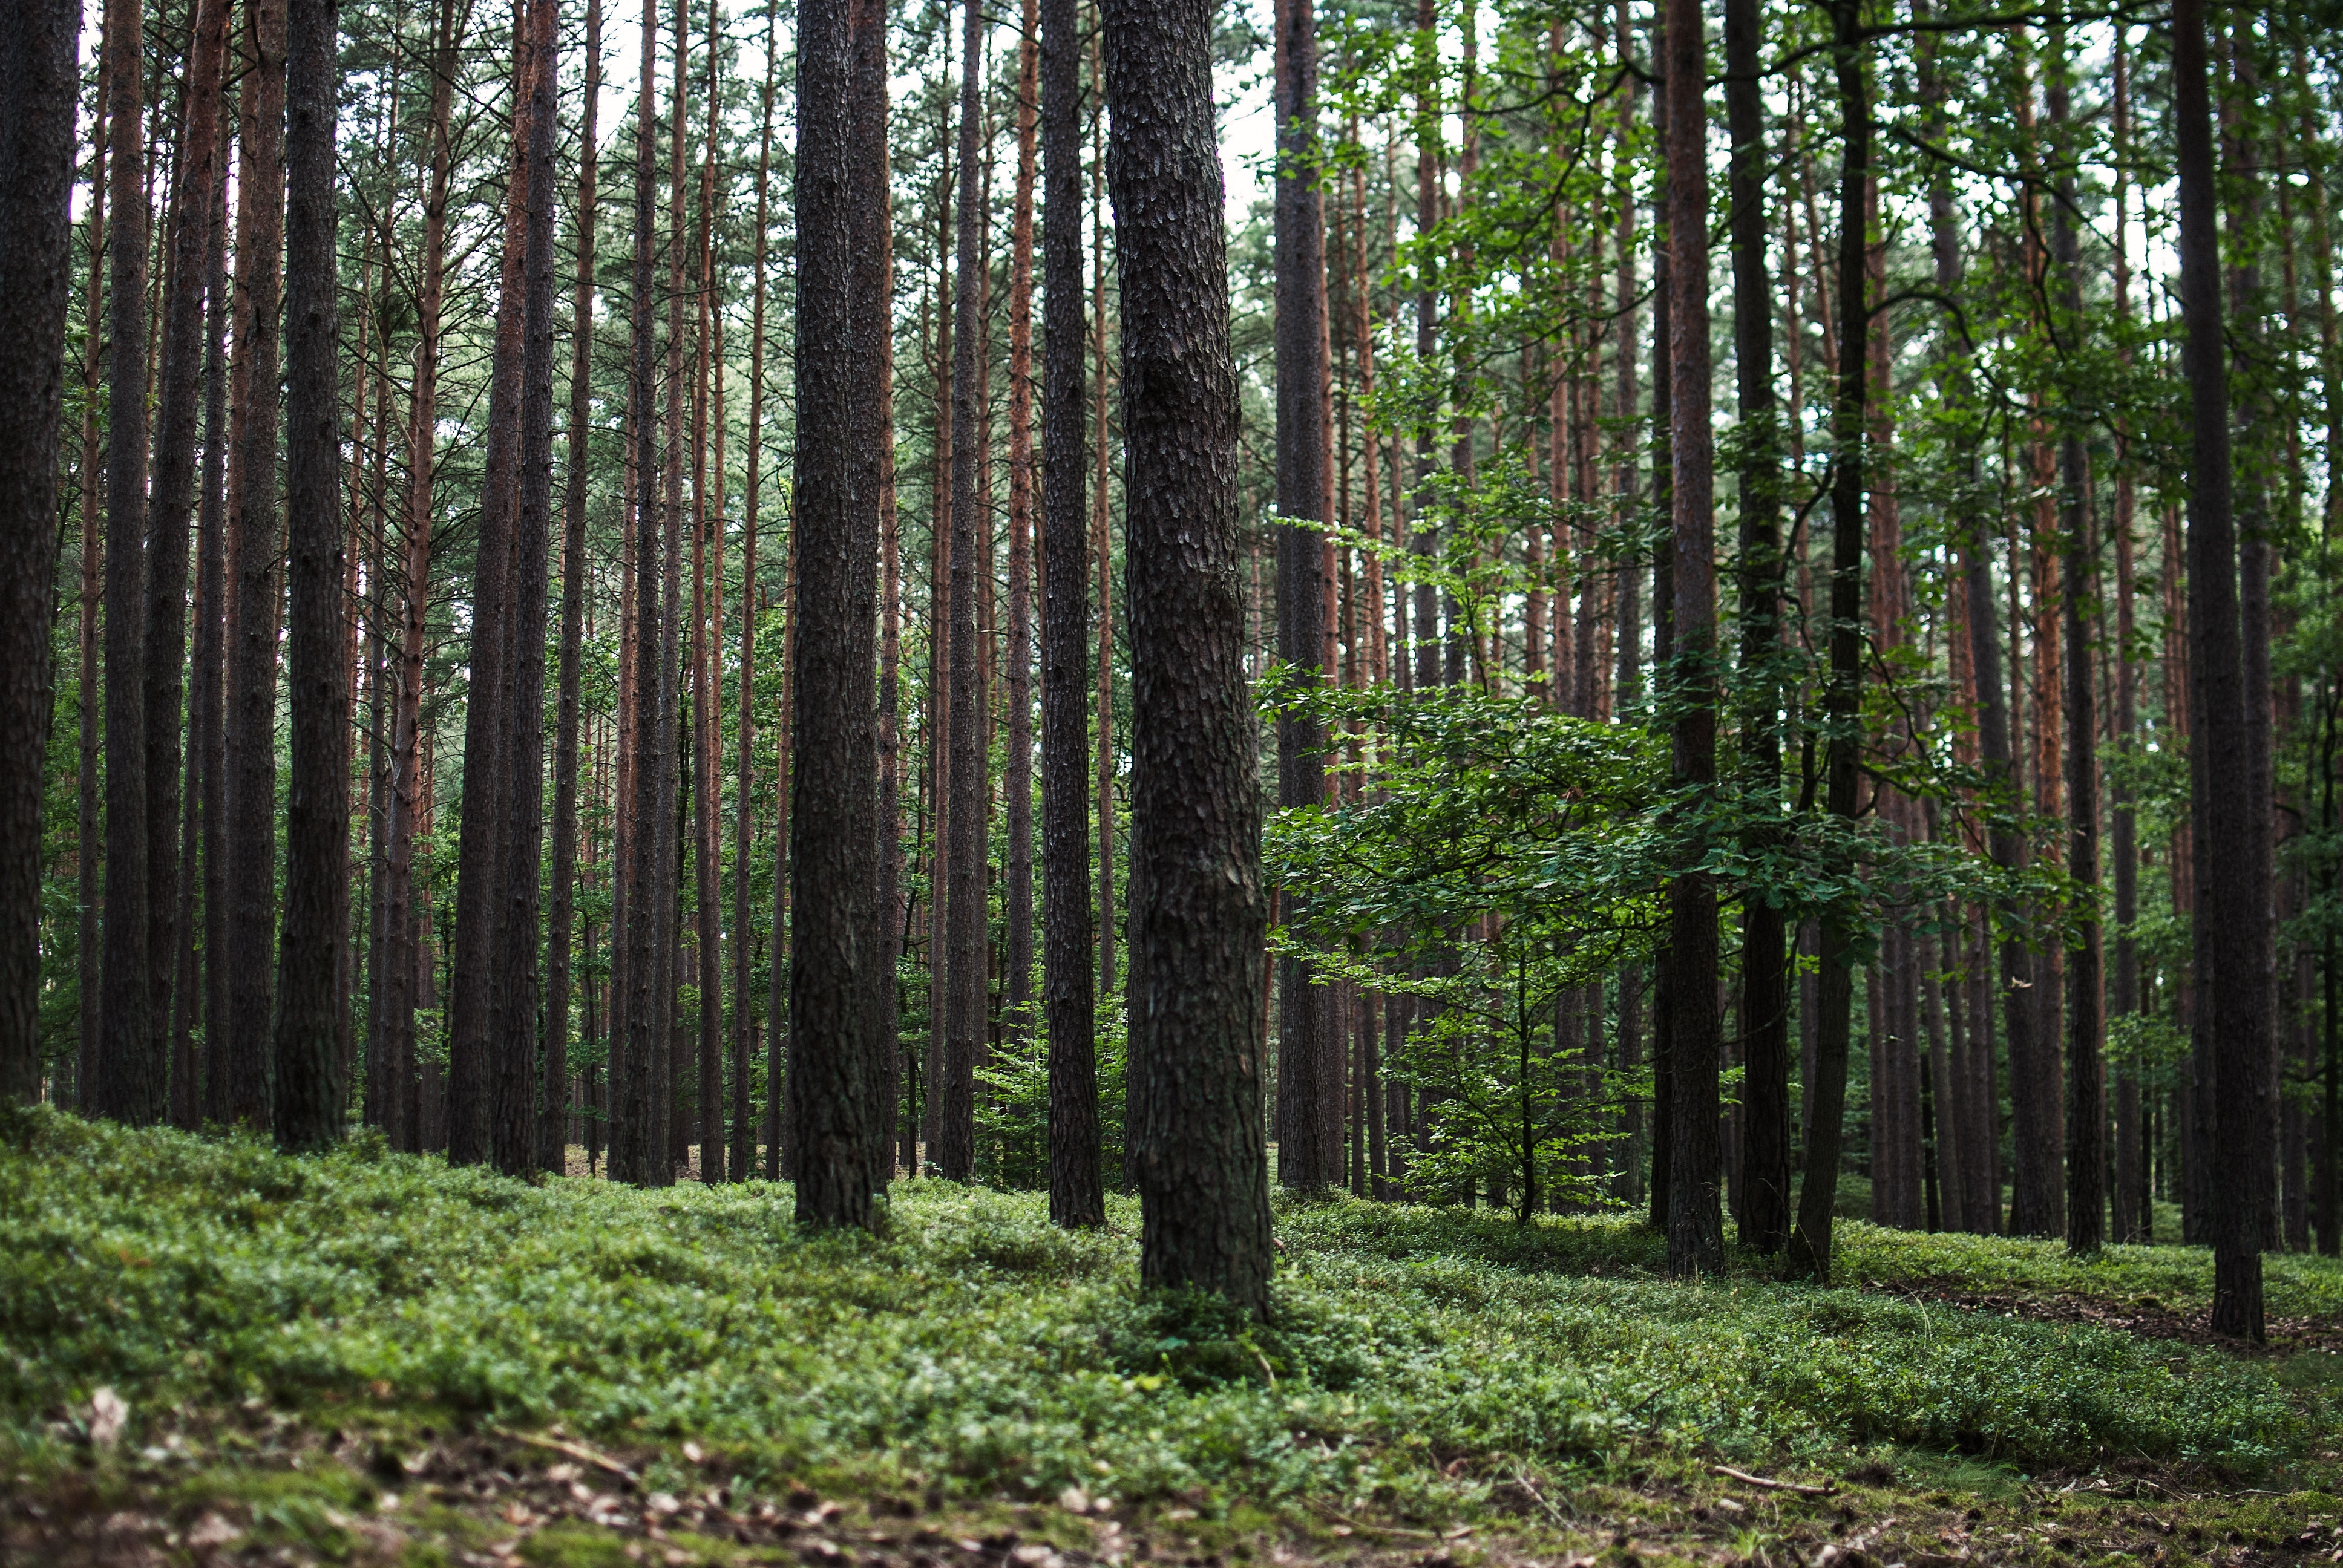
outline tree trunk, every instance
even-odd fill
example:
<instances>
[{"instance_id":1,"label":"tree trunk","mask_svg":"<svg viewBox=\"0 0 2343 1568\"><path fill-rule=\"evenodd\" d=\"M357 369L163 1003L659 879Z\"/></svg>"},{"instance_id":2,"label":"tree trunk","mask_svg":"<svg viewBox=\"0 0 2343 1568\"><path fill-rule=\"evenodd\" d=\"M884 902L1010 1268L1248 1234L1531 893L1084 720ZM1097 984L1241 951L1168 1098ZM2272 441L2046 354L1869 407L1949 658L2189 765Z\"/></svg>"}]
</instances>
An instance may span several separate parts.
<instances>
[{"instance_id":1,"label":"tree trunk","mask_svg":"<svg viewBox=\"0 0 2343 1568\"><path fill-rule=\"evenodd\" d=\"M108 89L113 221L110 377L105 585L106 829L101 1050L85 1090L85 1101L94 1111L137 1125L161 1117L166 1087L151 1030L147 790L145 777L145 617L146 583L147 279L149 229L144 135L143 21L140 0L108 0L104 43Z\"/></svg>"},{"instance_id":2,"label":"tree trunk","mask_svg":"<svg viewBox=\"0 0 2343 1568\"><path fill-rule=\"evenodd\" d=\"M1121 282L1133 705L1131 890L1131 1161L1143 1203L1141 1277L1149 1288L1209 1290L1251 1319L1265 1317L1272 1259L1261 1103L1262 1045L1255 1000L1264 910L1259 863L1259 799L1253 724L1244 674L1235 487L1238 426L1210 39L1212 7L1203 0L1147 5L1111 0L1103 13L1107 99L1113 112L1107 174L1114 196Z\"/></svg>"},{"instance_id":3,"label":"tree trunk","mask_svg":"<svg viewBox=\"0 0 2343 1568\"><path fill-rule=\"evenodd\" d=\"M347 887L349 689L344 632L345 537L340 517L335 134L340 81L335 0L287 0L287 433L289 575L288 679L292 713L284 920L274 1042L273 1125L278 1148L297 1151L327 1147L341 1138L345 1093L336 965Z\"/></svg>"},{"instance_id":4,"label":"tree trunk","mask_svg":"<svg viewBox=\"0 0 2343 1568\"><path fill-rule=\"evenodd\" d=\"M750 985L754 944L750 900L753 847L754 653L762 602L756 555L759 518L764 394L769 182L776 68L776 13L769 11L756 196L756 223L752 256L753 292L746 484L744 502L740 669L739 688L737 809L734 910L733 1118L731 1168L737 1180L747 1181L754 1174L757 1136L750 1093L751 1063L757 1030ZM782 932L778 924L772 929L770 954L778 970ZM778 1096L779 1083L768 1081L769 1099ZM767 1020L767 1028L779 1029L778 1016Z\"/></svg>"},{"instance_id":5,"label":"tree trunk","mask_svg":"<svg viewBox=\"0 0 2343 1568\"><path fill-rule=\"evenodd\" d=\"M2189 662L2196 838L2201 852L2197 921L2209 938L2200 950L2212 960L2198 979L2198 1007L2213 1030L2214 1224L2215 1286L2212 1325L2216 1332L2261 1339L2264 1332L2260 1228L2254 1176L2268 1106L2258 1102L2262 1076L2255 1052L2267 1035L2258 1010L2264 989L2255 967L2253 904L2265 891L2252 884L2245 771L2246 702L2236 585L2228 391L2217 220L2217 204L2207 77L2206 19L2202 0L2177 0L2173 19L2176 166L2180 189L2181 304L2185 327L2184 367L2191 393L2192 445L2187 538Z\"/></svg>"},{"instance_id":6,"label":"tree trunk","mask_svg":"<svg viewBox=\"0 0 2343 1568\"><path fill-rule=\"evenodd\" d=\"M1033 963L1032 841L1031 631L1033 464L1031 406L1031 292L1039 68L1038 0L1023 0L1019 56L1019 93L1016 115L1018 160L1012 213L1010 315L1009 465L1009 617L1006 651L1007 752L1005 761L1007 859L1003 902L1005 941L1004 1009L1008 1037L1020 1055L1032 1033L1031 973Z\"/></svg>"},{"instance_id":7,"label":"tree trunk","mask_svg":"<svg viewBox=\"0 0 2343 1568\"><path fill-rule=\"evenodd\" d=\"M722 1109L722 998L720 889L720 784L718 769L721 729L719 676L722 628L722 410L721 300L718 297L714 250L717 218L716 143L721 100L716 0L710 0L706 139L700 171L698 303L698 347L692 445L694 471L693 581L694 859L696 871L698 1027L697 1114L699 1175L705 1184L724 1181L726 1158ZM718 440L713 536L711 539L707 438L711 371ZM707 565L711 548L716 561L712 583Z\"/></svg>"},{"instance_id":8,"label":"tree trunk","mask_svg":"<svg viewBox=\"0 0 2343 1568\"><path fill-rule=\"evenodd\" d=\"M1050 1199L1052 1221L1070 1228L1103 1225L1091 960L1087 684L1090 561L1086 531L1084 303L1081 233L1084 197L1080 131L1080 21L1077 0L1044 0L1041 8L1041 147L1044 163L1044 362L1042 389L1042 751L1044 1000L1048 1036Z\"/></svg>"},{"instance_id":9,"label":"tree trunk","mask_svg":"<svg viewBox=\"0 0 2343 1568\"><path fill-rule=\"evenodd\" d=\"M1668 0L1665 82L1669 177L1673 491L1671 542L1674 613L1673 773L1675 789L1704 798L1715 787L1716 691L1708 293L1706 118L1703 96L1707 47L1701 13L1693 0ZM1678 1273L1722 1269L1723 1241L1719 1203L1717 950L1715 889L1693 847L1671 884L1669 1012L1674 1131L1668 1235L1669 1267Z\"/></svg>"},{"instance_id":10,"label":"tree trunk","mask_svg":"<svg viewBox=\"0 0 2343 1568\"><path fill-rule=\"evenodd\" d=\"M860 595L876 566L852 558L864 548L863 498L855 493L858 377L854 332L856 206L881 193L857 191L852 85L852 35L847 5L833 0L801 10L798 39L797 275L797 610L807 634L799 641L795 713L797 766L791 817L792 950L789 1070L795 1119L796 1215L800 1224L871 1226L887 1176L871 1163L879 1141L870 998L877 943L866 922L874 843L870 829L876 779L868 599Z\"/></svg>"},{"instance_id":11,"label":"tree trunk","mask_svg":"<svg viewBox=\"0 0 2343 1568\"><path fill-rule=\"evenodd\" d=\"M1827 749L1825 809L1846 822L1855 816L1861 697L1865 403L1867 387L1866 200L1871 131L1859 12L1851 0L1833 5L1836 81L1845 139L1842 163L1838 273L1837 385L1834 413L1833 548L1828 678L1823 708L1832 732ZM1789 1250L1792 1270L1826 1284L1831 1269L1831 1231L1840 1154L1852 1011L1852 916L1833 910L1822 918L1820 1011L1815 1088L1797 1221Z\"/></svg>"},{"instance_id":12,"label":"tree trunk","mask_svg":"<svg viewBox=\"0 0 2343 1568\"><path fill-rule=\"evenodd\" d=\"M939 1176L965 1182L974 1176L974 1070L984 1029L987 910L985 890L985 797L986 755L980 705L976 573L979 568L978 423L980 84L983 55L983 24L977 0L966 0L957 161L957 275L951 385L952 410L950 600L949 839L944 849L948 892L942 975L945 1050L937 1085L939 1146L932 1156Z\"/></svg>"},{"instance_id":13,"label":"tree trunk","mask_svg":"<svg viewBox=\"0 0 2343 1568\"><path fill-rule=\"evenodd\" d=\"M577 263L562 558L563 573L555 749L555 803L539 1127L536 1157L538 1169L559 1174L566 1167L571 953L578 879L578 739L584 601L589 568L585 542L592 408L593 328L598 97L601 80L600 0L588 0L575 220Z\"/></svg>"},{"instance_id":14,"label":"tree trunk","mask_svg":"<svg viewBox=\"0 0 2343 1568\"><path fill-rule=\"evenodd\" d=\"M0 752L0 1102L29 1103L39 1097L39 927L44 767L51 714L52 615L59 529L56 487L72 241L69 208L77 114L79 5L46 0L16 12L12 66L0 84L0 166L14 171L0 206L0 290L11 303L12 324L0 357L0 731L9 738Z\"/></svg>"}]
</instances>

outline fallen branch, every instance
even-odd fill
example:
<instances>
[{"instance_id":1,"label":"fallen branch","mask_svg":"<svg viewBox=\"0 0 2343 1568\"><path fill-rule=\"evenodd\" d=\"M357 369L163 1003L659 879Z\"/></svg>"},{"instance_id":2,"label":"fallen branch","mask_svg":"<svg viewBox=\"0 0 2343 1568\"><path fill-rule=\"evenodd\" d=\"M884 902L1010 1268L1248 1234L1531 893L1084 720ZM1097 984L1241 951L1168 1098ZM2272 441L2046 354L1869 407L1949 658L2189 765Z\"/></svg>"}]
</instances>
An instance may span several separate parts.
<instances>
[{"instance_id":1,"label":"fallen branch","mask_svg":"<svg viewBox=\"0 0 2343 1568\"><path fill-rule=\"evenodd\" d=\"M637 1479L634 1472L624 1464L583 1444L545 1434L526 1433L501 1428L492 1428L498 1434L520 1442L554 1451L595 1466L630 1482Z\"/></svg>"},{"instance_id":2,"label":"fallen branch","mask_svg":"<svg viewBox=\"0 0 2343 1568\"><path fill-rule=\"evenodd\" d=\"M1431 1542L1438 1542L1448 1538L1435 1533L1367 1523L1356 1520L1329 1506L1319 1504L1321 1511L1353 1532L1372 1533L1393 1537Z\"/></svg>"},{"instance_id":3,"label":"fallen branch","mask_svg":"<svg viewBox=\"0 0 2343 1568\"><path fill-rule=\"evenodd\" d=\"M1831 1483L1810 1484L1771 1479L1751 1474L1720 1463L1711 1467L1715 1473L1765 1490L1788 1492L1807 1496L1829 1495L1835 1489Z\"/></svg>"}]
</instances>

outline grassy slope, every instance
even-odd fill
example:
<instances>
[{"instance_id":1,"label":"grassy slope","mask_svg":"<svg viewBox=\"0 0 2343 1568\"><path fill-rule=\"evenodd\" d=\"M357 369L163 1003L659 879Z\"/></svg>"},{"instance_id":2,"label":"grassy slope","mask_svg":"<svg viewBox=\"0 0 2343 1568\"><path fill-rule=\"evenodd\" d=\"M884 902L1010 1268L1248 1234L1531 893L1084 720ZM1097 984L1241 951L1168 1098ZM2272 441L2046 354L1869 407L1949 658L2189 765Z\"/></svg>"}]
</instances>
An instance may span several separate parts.
<instances>
[{"instance_id":1,"label":"grassy slope","mask_svg":"<svg viewBox=\"0 0 2343 1568\"><path fill-rule=\"evenodd\" d=\"M1655 1277L1656 1241L1623 1221L1552 1220L1526 1229L1485 1215L1338 1201L1282 1210L1278 1326L1232 1337L1205 1313L1138 1297L1133 1210L1118 1204L1103 1235L1056 1231L1039 1196L900 1183L883 1240L797 1235L783 1188L635 1190L575 1181L537 1187L361 1146L320 1160L287 1161L256 1145L119 1130L39 1113L0 1141L0 1459L27 1474L73 1460L94 1389L111 1386L130 1403L132 1445L238 1409L274 1408L314 1427L544 1426L641 1453L702 1443L750 1484L798 1478L860 1493L890 1487L965 1500L1053 1497L1072 1483L1125 1499L1369 1511L1388 1519L1468 1516L1526 1477L1640 1475L1706 1460L1843 1474L1862 1452L1905 1451L1907 1472L2068 1470L2146 1461L2288 1486L2326 1475L2338 1392L2330 1355L2273 1362L1905 1301L1875 1292L1784 1287L1752 1272L1692 1287ZM1843 1256L1848 1277L2198 1298L2204 1260L2177 1249L2118 1249L2087 1265L2036 1244L1900 1235L1847 1225ZM2330 1261L2271 1260L2272 1312L2332 1315L2343 1301L2343 1275Z\"/></svg>"}]
</instances>

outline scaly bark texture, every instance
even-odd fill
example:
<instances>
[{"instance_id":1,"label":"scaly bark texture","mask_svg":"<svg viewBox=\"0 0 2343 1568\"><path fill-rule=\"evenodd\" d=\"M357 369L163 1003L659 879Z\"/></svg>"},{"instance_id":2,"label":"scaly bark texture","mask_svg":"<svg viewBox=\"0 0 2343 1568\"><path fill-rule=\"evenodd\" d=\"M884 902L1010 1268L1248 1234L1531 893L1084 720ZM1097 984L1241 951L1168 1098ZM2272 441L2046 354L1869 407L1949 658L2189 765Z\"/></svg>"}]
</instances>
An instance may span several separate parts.
<instances>
[{"instance_id":1,"label":"scaly bark texture","mask_svg":"<svg viewBox=\"0 0 2343 1568\"><path fill-rule=\"evenodd\" d=\"M349 669L345 645L345 540L340 510L335 134L340 77L335 0L287 0L287 454L290 596L288 681L292 715L284 918L274 1044L273 1125L278 1148L292 1151L325 1148L341 1138L345 1091L337 966L347 885Z\"/></svg>"},{"instance_id":2,"label":"scaly bark texture","mask_svg":"<svg viewBox=\"0 0 2343 1568\"><path fill-rule=\"evenodd\" d=\"M858 375L852 330L856 204L850 15L848 0L820 0L800 9L798 43L797 269L797 613L807 633L798 643L790 857L792 904L789 1066L794 1110L795 1214L801 1224L870 1227L888 1177L871 1161L879 1143L870 996L879 946L869 924L875 750L869 735L875 708L868 628L854 635L858 614L867 622L871 564L853 559L866 535L854 483L861 468L850 448Z\"/></svg>"},{"instance_id":3,"label":"scaly bark texture","mask_svg":"<svg viewBox=\"0 0 2343 1568\"><path fill-rule=\"evenodd\" d=\"M1086 514L1084 287L1081 243L1084 198L1080 121L1080 24L1078 0L1042 0L1041 83L1044 197L1043 542L1042 690L1043 936L1044 998L1049 1043L1051 1215L1057 1224L1072 1227L1104 1224L1096 1079L1088 782L1089 558Z\"/></svg>"},{"instance_id":4,"label":"scaly bark texture","mask_svg":"<svg viewBox=\"0 0 2343 1568\"><path fill-rule=\"evenodd\" d=\"M0 296L11 301L11 328L0 340L0 1103L33 1101L40 1091L37 1015L42 774L50 719L51 617L59 530L56 498L65 326L71 278L70 193L74 172L80 6L70 0L38 0L16 9L11 44L0 69Z\"/></svg>"},{"instance_id":5,"label":"scaly bark texture","mask_svg":"<svg viewBox=\"0 0 2343 1568\"><path fill-rule=\"evenodd\" d=\"M1222 184L1214 121L1209 0L1107 0L1102 17L1107 100L1111 115L1107 176L1113 197L1121 276L1127 553L1133 692L1131 846L1131 1167L1143 1205L1141 1276L1147 1287L1214 1292L1248 1317L1265 1316L1272 1258L1262 1100L1258 958L1266 909L1260 876L1260 804L1253 725L1246 680L1236 486L1238 399L1230 335Z\"/></svg>"},{"instance_id":6,"label":"scaly bark texture","mask_svg":"<svg viewBox=\"0 0 2343 1568\"><path fill-rule=\"evenodd\" d=\"M1009 620L1005 654L1007 753L1004 772L1008 841L1004 890L1004 1021L1008 1038L1020 1050L1032 1034L1032 859L1031 614L1033 493L1031 309L1034 196L1038 108L1039 30L1037 0L1023 0L1017 110L1017 170L1012 208L1010 316L1009 560Z\"/></svg>"}]
</instances>

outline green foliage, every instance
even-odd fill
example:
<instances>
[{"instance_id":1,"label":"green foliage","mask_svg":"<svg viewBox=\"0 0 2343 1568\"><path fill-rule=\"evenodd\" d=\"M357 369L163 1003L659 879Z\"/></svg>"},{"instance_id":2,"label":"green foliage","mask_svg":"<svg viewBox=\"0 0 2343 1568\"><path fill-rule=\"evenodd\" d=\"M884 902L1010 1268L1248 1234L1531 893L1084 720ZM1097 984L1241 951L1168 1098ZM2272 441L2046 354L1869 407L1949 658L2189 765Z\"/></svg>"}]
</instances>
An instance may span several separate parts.
<instances>
[{"instance_id":1,"label":"green foliage","mask_svg":"<svg viewBox=\"0 0 2343 1568\"><path fill-rule=\"evenodd\" d=\"M2032 1465L2124 1454L2202 1459L2246 1471L2303 1452L2334 1391L2283 1387L2267 1363L2134 1340L2094 1327L2042 1324L1741 1277L1691 1287L1657 1277L1658 1240L1624 1221L1541 1217L1526 1227L1483 1213L1332 1201L1284 1207L1273 1324L1248 1333L1194 1302L1143 1297L1135 1288L1135 1208L1115 1199L1105 1231L1055 1230L1040 1200L912 1181L897 1186L884 1238L799 1232L786 1189L764 1184L643 1191L573 1180L535 1186L360 1143L326 1156L288 1160L256 1143L94 1125L44 1110L16 1121L0 1145L0 1437L22 1445L106 1384L129 1401L134 1437L173 1417L256 1398L347 1422L384 1403L440 1421L548 1422L616 1442L692 1438L732 1453L744 1474L935 1484L955 1493L1050 1495L1071 1483L1133 1499L1186 1491L1417 1503L1476 1496L1494 1464L1446 1473L1458 1456L1553 1466L1658 1450L1829 1459L1874 1441L1957 1449ZM1853 1226L1849 1256L1871 1257L1871 1233Z\"/></svg>"}]
</instances>

